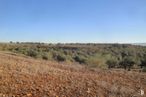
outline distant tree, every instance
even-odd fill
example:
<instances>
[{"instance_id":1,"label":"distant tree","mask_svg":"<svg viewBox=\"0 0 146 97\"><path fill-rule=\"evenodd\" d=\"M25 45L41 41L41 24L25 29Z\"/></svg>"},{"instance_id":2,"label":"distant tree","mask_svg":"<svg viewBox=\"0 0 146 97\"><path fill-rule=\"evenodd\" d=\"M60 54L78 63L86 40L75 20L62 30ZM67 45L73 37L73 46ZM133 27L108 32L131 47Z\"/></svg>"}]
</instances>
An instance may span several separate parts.
<instances>
[{"instance_id":1,"label":"distant tree","mask_svg":"<svg viewBox=\"0 0 146 97\"><path fill-rule=\"evenodd\" d=\"M145 67L141 70L144 72L146 72L146 67Z\"/></svg>"},{"instance_id":2,"label":"distant tree","mask_svg":"<svg viewBox=\"0 0 146 97\"><path fill-rule=\"evenodd\" d=\"M27 55L35 58L37 57L38 53L36 50L30 49L27 51Z\"/></svg>"},{"instance_id":3,"label":"distant tree","mask_svg":"<svg viewBox=\"0 0 146 97\"><path fill-rule=\"evenodd\" d=\"M56 59L58 60L56 61L65 61L66 59L67 58L63 55L59 55L61 54L57 55Z\"/></svg>"},{"instance_id":4,"label":"distant tree","mask_svg":"<svg viewBox=\"0 0 146 97\"><path fill-rule=\"evenodd\" d=\"M109 59L111 60L107 60L106 64L107 64L109 69L111 68L115 68L118 64L118 61L113 59Z\"/></svg>"},{"instance_id":5,"label":"distant tree","mask_svg":"<svg viewBox=\"0 0 146 97\"><path fill-rule=\"evenodd\" d=\"M123 58L129 55L128 52L129 51L122 51L121 54L122 58Z\"/></svg>"},{"instance_id":6,"label":"distant tree","mask_svg":"<svg viewBox=\"0 0 146 97\"><path fill-rule=\"evenodd\" d=\"M146 67L146 59L145 58L141 60L140 68L141 66L141 68Z\"/></svg>"},{"instance_id":7,"label":"distant tree","mask_svg":"<svg viewBox=\"0 0 146 97\"><path fill-rule=\"evenodd\" d=\"M14 42L10 41L10 45L11 44Z\"/></svg>"},{"instance_id":8,"label":"distant tree","mask_svg":"<svg viewBox=\"0 0 146 97\"><path fill-rule=\"evenodd\" d=\"M87 59L83 56L78 56L80 55L74 57L74 59L75 61L80 63L81 64L86 64Z\"/></svg>"},{"instance_id":9,"label":"distant tree","mask_svg":"<svg viewBox=\"0 0 146 97\"><path fill-rule=\"evenodd\" d=\"M120 66L124 68L124 69L128 69L130 71L134 64L135 64L135 60L131 57L126 57L120 62Z\"/></svg>"},{"instance_id":10,"label":"distant tree","mask_svg":"<svg viewBox=\"0 0 146 97\"><path fill-rule=\"evenodd\" d=\"M62 61L66 61L66 57L63 53L55 51L54 51L52 55L53 55L53 59L60 62Z\"/></svg>"},{"instance_id":11,"label":"distant tree","mask_svg":"<svg viewBox=\"0 0 146 97\"><path fill-rule=\"evenodd\" d=\"M16 44L21 44L18 42L16 42Z\"/></svg>"},{"instance_id":12,"label":"distant tree","mask_svg":"<svg viewBox=\"0 0 146 97\"><path fill-rule=\"evenodd\" d=\"M42 55L42 59L47 60L49 59L47 53L43 53Z\"/></svg>"}]
</instances>

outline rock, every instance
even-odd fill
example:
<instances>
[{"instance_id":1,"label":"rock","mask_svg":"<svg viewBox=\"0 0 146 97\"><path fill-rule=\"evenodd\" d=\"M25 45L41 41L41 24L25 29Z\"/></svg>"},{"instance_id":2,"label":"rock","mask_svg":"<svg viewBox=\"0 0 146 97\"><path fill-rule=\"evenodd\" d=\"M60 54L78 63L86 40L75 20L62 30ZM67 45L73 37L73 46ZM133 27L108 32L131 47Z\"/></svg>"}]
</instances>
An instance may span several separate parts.
<instances>
[{"instance_id":1,"label":"rock","mask_svg":"<svg viewBox=\"0 0 146 97\"><path fill-rule=\"evenodd\" d=\"M26 95L28 96L26 97L31 97L33 95L30 93Z\"/></svg>"}]
</instances>

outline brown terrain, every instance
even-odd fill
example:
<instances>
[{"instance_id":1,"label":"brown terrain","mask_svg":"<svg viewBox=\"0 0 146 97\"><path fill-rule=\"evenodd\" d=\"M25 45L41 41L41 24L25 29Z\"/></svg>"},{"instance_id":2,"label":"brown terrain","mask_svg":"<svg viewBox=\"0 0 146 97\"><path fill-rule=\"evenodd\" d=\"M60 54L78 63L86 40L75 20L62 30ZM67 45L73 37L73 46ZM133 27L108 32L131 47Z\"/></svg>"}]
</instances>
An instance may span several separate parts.
<instances>
[{"instance_id":1,"label":"brown terrain","mask_svg":"<svg viewBox=\"0 0 146 97\"><path fill-rule=\"evenodd\" d=\"M64 63L60 63L54 62L35 59L21 55L5 52L0 52L0 97L146 97L146 95L140 96L140 88L146 92L146 74L121 70L117 71L107 70L93 69L89 69L81 65L77 65L73 64L72 65L68 65Z\"/></svg>"}]
</instances>

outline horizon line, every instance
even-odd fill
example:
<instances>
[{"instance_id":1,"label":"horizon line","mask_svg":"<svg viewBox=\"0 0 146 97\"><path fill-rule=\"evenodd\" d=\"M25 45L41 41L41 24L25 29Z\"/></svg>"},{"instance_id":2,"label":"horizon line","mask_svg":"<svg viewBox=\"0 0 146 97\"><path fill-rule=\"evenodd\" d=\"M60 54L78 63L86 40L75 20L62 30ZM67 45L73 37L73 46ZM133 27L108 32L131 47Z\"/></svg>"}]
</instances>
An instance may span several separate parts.
<instances>
[{"instance_id":1,"label":"horizon line","mask_svg":"<svg viewBox=\"0 0 146 97\"><path fill-rule=\"evenodd\" d=\"M52 44L146 44L146 42L50 42L36 41L0 41L0 43L39 43Z\"/></svg>"}]
</instances>

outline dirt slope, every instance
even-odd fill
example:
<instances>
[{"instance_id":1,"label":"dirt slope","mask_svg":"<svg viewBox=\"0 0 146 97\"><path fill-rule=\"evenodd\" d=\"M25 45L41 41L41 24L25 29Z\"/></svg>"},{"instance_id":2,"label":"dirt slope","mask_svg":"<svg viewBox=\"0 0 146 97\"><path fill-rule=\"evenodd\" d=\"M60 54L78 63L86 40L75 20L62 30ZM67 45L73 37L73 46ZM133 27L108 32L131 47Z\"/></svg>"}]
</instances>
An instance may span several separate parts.
<instances>
[{"instance_id":1,"label":"dirt slope","mask_svg":"<svg viewBox=\"0 0 146 97\"><path fill-rule=\"evenodd\" d=\"M0 97L142 97L146 97L146 96L139 96L139 92L141 85L146 94L146 74L141 74L132 72L120 71L110 71L96 70L86 69L85 67L77 65L69 65L61 64L53 62L38 60L27 57L17 55L9 53L4 52L0 52Z\"/></svg>"}]
</instances>

